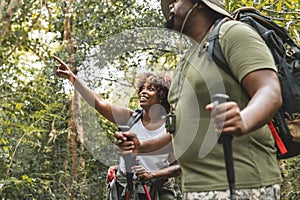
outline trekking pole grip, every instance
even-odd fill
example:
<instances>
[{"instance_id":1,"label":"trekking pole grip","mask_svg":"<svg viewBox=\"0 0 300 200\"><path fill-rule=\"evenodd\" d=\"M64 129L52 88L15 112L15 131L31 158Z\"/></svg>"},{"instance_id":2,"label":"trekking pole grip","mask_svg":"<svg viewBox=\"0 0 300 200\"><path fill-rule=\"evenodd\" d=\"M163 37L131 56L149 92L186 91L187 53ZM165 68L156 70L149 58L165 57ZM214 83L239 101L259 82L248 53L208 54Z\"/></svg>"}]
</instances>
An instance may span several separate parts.
<instances>
[{"instance_id":1,"label":"trekking pole grip","mask_svg":"<svg viewBox=\"0 0 300 200\"><path fill-rule=\"evenodd\" d=\"M228 95L220 93L219 93L212 95L212 99L214 106L216 106L222 103L225 103L229 97ZM220 134L220 136L218 142L223 144L227 142L231 142L232 138L232 135L224 134Z\"/></svg>"}]
</instances>

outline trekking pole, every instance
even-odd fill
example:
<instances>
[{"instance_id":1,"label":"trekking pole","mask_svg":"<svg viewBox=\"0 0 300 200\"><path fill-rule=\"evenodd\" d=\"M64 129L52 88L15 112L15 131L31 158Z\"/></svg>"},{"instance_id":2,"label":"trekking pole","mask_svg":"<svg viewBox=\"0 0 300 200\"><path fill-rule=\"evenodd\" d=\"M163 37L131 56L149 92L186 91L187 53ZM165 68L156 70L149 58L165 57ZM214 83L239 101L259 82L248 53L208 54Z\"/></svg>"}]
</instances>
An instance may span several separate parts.
<instances>
[{"instance_id":1,"label":"trekking pole","mask_svg":"<svg viewBox=\"0 0 300 200\"><path fill-rule=\"evenodd\" d=\"M129 200L132 192L133 192L133 174L131 169L134 164L135 166L136 158L136 157L129 154L128 155L124 155L123 158L125 162L126 176L127 184L126 191L125 200ZM143 113L143 110L141 109L137 109L132 115L126 125L119 125L118 127L119 131L125 131L123 132L129 131L132 126L140 119ZM128 138L126 139L130 140L130 138Z\"/></svg>"},{"instance_id":2,"label":"trekking pole","mask_svg":"<svg viewBox=\"0 0 300 200\"><path fill-rule=\"evenodd\" d=\"M125 195L125 200L129 200L131 195L133 191L133 174L131 169L134 164L135 166L136 158L136 157L129 154L128 155L124 155L122 156L125 162L126 176L127 185ZM127 131L131 128L130 127L125 125L126 126L119 126L119 131Z\"/></svg>"},{"instance_id":3,"label":"trekking pole","mask_svg":"<svg viewBox=\"0 0 300 200\"><path fill-rule=\"evenodd\" d=\"M136 159L135 156L128 155L124 155L123 157L125 162L126 175L127 185L126 189L125 198L127 200L129 200L131 195L133 191L133 173L131 172L131 168L134 164Z\"/></svg>"},{"instance_id":4,"label":"trekking pole","mask_svg":"<svg viewBox=\"0 0 300 200\"><path fill-rule=\"evenodd\" d=\"M230 199L232 200L236 200L235 187L235 180L233 163L232 148L232 135L225 134L221 134L218 141L219 143L223 144L224 155L225 161L226 170L230 193ZM216 105L226 102L226 101L229 97L225 94L216 94L212 96L213 104Z\"/></svg>"}]
</instances>

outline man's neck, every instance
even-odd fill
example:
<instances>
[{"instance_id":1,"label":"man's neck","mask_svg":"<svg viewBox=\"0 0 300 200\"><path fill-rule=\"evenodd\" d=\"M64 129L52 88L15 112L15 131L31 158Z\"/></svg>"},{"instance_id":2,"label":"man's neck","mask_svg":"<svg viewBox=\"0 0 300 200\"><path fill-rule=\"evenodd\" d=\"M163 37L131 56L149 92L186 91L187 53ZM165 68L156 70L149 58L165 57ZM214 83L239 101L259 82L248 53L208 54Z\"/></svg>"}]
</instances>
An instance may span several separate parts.
<instances>
[{"instance_id":1,"label":"man's neck","mask_svg":"<svg viewBox=\"0 0 300 200\"><path fill-rule=\"evenodd\" d=\"M187 21L186 25L184 29L184 34L188 35L189 36L194 40L197 42L201 42L205 36L207 34L214 23L214 22L205 15L204 12L199 12L188 20Z\"/></svg>"},{"instance_id":2,"label":"man's neck","mask_svg":"<svg viewBox=\"0 0 300 200\"><path fill-rule=\"evenodd\" d=\"M191 29L191 32L189 34L190 37L197 42L201 42L206 35L210 30L213 24L214 23L211 23L207 24L201 24L195 25L193 29Z\"/></svg>"}]
</instances>

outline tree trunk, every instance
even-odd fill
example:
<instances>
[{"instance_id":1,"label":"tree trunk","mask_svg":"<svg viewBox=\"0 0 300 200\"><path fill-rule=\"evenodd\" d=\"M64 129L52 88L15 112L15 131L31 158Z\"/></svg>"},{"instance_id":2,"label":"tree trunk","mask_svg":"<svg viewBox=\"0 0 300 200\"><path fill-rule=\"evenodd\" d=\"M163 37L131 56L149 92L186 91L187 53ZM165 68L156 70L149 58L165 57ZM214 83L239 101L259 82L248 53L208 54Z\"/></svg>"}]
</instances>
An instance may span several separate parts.
<instances>
[{"instance_id":1,"label":"tree trunk","mask_svg":"<svg viewBox=\"0 0 300 200\"><path fill-rule=\"evenodd\" d=\"M69 137L70 139L67 145L69 150L72 157L72 193L71 191L72 196L71 199L75 199L77 180L77 147L80 147L81 144L83 144L83 131L81 113L80 111L81 107L81 103L80 94L75 89L70 100L70 113L69 128L70 126ZM71 8L73 4L73 0L66 1L66 7L64 27L64 45L66 45L68 57L68 64L74 73L76 74L74 63L73 56L76 52L75 53L76 48L76 44L74 39L75 31L75 13L71 13ZM80 164L83 165L84 161L81 157L80 160Z\"/></svg>"}]
</instances>

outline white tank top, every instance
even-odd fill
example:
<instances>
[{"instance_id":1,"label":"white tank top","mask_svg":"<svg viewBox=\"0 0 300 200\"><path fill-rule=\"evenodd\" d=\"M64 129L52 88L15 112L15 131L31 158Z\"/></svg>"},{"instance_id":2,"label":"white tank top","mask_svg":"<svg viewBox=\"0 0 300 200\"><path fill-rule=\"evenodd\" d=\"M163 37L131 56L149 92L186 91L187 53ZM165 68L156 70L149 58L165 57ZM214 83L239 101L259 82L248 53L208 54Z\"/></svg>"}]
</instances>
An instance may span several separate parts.
<instances>
[{"instance_id":1,"label":"white tank top","mask_svg":"<svg viewBox=\"0 0 300 200\"><path fill-rule=\"evenodd\" d=\"M160 169L164 167L168 164L168 154L162 154L158 155L154 155L146 156L148 155L138 156L137 155L136 160L138 160L138 164L144 166L147 170L151 171ZM142 123L141 119L139 119L132 127L130 130L131 133L135 133L140 141L145 140L156 136L160 133L165 129L165 124L164 124L159 128L155 130L151 131L146 129ZM120 157L120 161L119 166L122 172L126 173L125 166L125 162L123 158L124 157Z\"/></svg>"}]
</instances>

